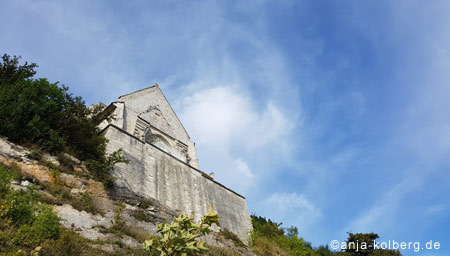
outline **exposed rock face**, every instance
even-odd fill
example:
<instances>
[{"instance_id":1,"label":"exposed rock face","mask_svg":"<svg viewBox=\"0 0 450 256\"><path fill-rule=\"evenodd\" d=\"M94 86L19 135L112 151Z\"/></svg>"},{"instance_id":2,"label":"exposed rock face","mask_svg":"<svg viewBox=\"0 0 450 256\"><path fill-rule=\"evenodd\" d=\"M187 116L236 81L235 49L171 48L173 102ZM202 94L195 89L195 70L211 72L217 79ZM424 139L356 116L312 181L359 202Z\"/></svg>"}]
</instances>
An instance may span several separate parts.
<instances>
[{"instance_id":1,"label":"exposed rock face","mask_svg":"<svg viewBox=\"0 0 450 256\"><path fill-rule=\"evenodd\" d=\"M157 235L156 230L157 225L164 221L172 221L178 212L157 200L149 198L142 194L137 194L126 186L117 185L110 191L105 191L103 184L98 181L82 177L88 174L79 160L72 158L75 164L73 173L58 173L58 183L60 188L70 192L71 197L75 197L85 194L92 198L92 203L99 213L88 212L74 208L70 203L61 203L51 194L43 188L35 192L49 199L49 203L54 205L54 210L61 219L61 224L70 229L74 230L86 238L103 241L101 244L92 244L96 248L113 253L122 250L115 242L119 241L130 248L142 248L142 238L148 235ZM33 160L29 158L31 151L10 142L0 136L0 163L8 165L16 165L20 170L22 179L11 183L11 188L18 190L26 190L33 185L55 183L51 168L45 164L49 162L56 166L61 165L56 157L44 154L42 161ZM210 246L223 248L237 252L241 255L254 255L248 247L235 246L231 241L221 237L219 233L214 232L202 238ZM112 230L116 221L118 209L122 209L119 216L128 228L128 233L123 233L119 236ZM136 217L138 213L140 218Z\"/></svg>"},{"instance_id":2,"label":"exposed rock face","mask_svg":"<svg viewBox=\"0 0 450 256\"><path fill-rule=\"evenodd\" d=\"M241 240L248 241L248 234L252 228L251 221L245 198L232 190L215 181L213 177L199 170L195 146L186 131L157 85L120 97L118 102L112 104L105 110L113 112L116 118L112 123L102 122L104 136L109 140L107 150L111 152L122 149L126 158L130 160L129 164L118 164L114 170L113 176L117 178L118 187L126 188L136 194L148 198L152 198L164 205L183 213L193 213L197 220L207 212L211 204L221 217L221 227L229 230L238 235Z\"/></svg>"},{"instance_id":3,"label":"exposed rock face","mask_svg":"<svg viewBox=\"0 0 450 256\"><path fill-rule=\"evenodd\" d=\"M132 227L135 232L139 232L145 234L157 235L156 230L156 225L164 221L171 221L176 215L176 211L164 206L152 199L147 199L132 192L124 188L117 187L109 192L105 191L103 183L87 178L80 177L73 174L65 173L58 173L58 182L60 189L64 189L70 192L72 197L76 197L82 194L88 195L92 200L92 204L101 214L90 213L83 210L78 210L69 204L60 204L53 195L44 190L36 190L37 193L55 202L54 209L61 219L61 224L68 228L73 229L85 237L93 240L97 239L108 242L120 240L125 244L134 248L142 248L141 243L135 239L126 235L118 237L114 234L107 232L114 224L119 204L124 207L120 214L120 218L124 221L125 225ZM61 165L56 157L45 154L40 162L29 158L31 151L10 142L5 139L0 137L0 163L18 166L22 177L22 181L14 181L11 185L14 190L25 190L32 185L43 184L53 184L55 181L51 168L44 164L50 162L56 166ZM137 211L146 217L146 221L138 220L134 216ZM87 173L81 164L75 166L75 172ZM73 157L73 163L79 163L81 162Z\"/></svg>"}]
</instances>

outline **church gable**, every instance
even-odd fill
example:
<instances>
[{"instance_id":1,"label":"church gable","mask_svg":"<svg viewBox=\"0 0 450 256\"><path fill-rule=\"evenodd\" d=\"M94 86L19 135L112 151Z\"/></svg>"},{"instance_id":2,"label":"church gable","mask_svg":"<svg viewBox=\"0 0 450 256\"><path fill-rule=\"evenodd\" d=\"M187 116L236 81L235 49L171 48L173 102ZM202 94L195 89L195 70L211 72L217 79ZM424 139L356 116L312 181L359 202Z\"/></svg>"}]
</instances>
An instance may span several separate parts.
<instances>
[{"instance_id":1,"label":"church gable","mask_svg":"<svg viewBox=\"0 0 450 256\"><path fill-rule=\"evenodd\" d=\"M189 140L189 136L185 129L160 89L157 85L129 94L120 97L119 100L125 103L126 113L126 120L129 133L143 135L144 130L148 128L147 126L150 125L158 130L183 143L187 144Z\"/></svg>"},{"instance_id":2,"label":"church gable","mask_svg":"<svg viewBox=\"0 0 450 256\"><path fill-rule=\"evenodd\" d=\"M164 116L162 112L159 108L159 106L150 106L147 110L139 114L138 115L139 118L144 120L146 121L153 126L162 131L163 131L168 134L175 134L174 128L172 126L169 122Z\"/></svg>"}]
</instances>

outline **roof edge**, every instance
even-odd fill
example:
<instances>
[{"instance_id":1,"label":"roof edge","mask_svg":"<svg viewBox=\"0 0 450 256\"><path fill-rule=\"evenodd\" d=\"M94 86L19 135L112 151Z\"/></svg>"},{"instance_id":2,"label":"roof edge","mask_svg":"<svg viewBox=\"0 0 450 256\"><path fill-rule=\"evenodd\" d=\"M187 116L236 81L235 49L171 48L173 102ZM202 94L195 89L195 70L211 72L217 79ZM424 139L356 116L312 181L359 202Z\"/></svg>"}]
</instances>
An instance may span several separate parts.
<instances>
[{"instance_id":1,"label":"roof edge","mask_svg":"<svg viewBox=\"0 0 450 256\"><path fill-rule=\"evenodd\" d=\"M155 84L156 86L159 90L168 104L170 108L174 114L176 118L177 118L183 129L187 135L189 140L191 139L189 134L181 121L176 113L168 100L160 88L157 84Z\"/></svg>"},{"instance_id":2,"label":"roof edge","mask_svg":"<svg viewBox=\"0 0 450 256\"><path fill-rule=\"evenodd\" d=\"M141 89L137 90L133 92L122 95L118 97L120 99L122 97L128 96L135 93L143 91L149 89L156 87L160 87L159 86L156 82L155 84L149 87L148 87Z\"/></svg>"}]
</instances>

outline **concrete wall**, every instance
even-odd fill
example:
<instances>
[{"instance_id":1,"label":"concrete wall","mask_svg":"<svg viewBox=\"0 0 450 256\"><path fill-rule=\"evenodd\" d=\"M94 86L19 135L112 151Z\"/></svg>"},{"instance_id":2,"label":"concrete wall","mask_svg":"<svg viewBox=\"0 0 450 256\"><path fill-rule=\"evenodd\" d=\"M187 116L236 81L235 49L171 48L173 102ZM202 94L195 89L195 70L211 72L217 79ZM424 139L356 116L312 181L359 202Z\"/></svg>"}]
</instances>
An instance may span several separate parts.
<instances>
[{"instance_id":1,"label":"concrete wall","mask_svg":"<svg viewBox=\"0 0 450 256\"><path fill-rule=\"evenodd\" d=\"M117 184L128 188L140 195L153 198L165 205L182 213L194 214L197 220L208 211L209 205L213 205L216 212L222 217L220 220L221 228L225 228L236 234L244 241L248 241L248 233L251 229L251 222L245 198L216 182L203 176L202 172L190 166L156 147L137 138L116 126L110 125L102 132L109 141L107 150L111 152L122 148L126 157L130 160L129 164L118 164L114 170L113 174L117 179Z\"/></svg>"}]
</instances>

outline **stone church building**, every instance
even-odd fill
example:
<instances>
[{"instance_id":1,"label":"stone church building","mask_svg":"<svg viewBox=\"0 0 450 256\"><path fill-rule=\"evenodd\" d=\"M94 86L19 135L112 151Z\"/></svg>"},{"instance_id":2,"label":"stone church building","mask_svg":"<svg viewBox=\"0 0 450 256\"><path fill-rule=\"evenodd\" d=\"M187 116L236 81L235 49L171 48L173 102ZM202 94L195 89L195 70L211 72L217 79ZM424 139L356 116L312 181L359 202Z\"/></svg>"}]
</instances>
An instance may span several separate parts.
<instances>
[{"instance_id":1,"label":"stone church building","mask_svg":"<svg viewBox=\"0 0 450 256\"><path fill-rule=\"evenodd\" d=\"M101 125L105 137L109 140L107 149L110 153L121 148L125 156L130 160L129 164L117 164L112 175L117 178L116 185L125 187L139 195L157 200L161 203L181 213L193 214L197 220L206 213L211 204L222 218L220 219L221 227L229 230L236 234L244 241L248 241L248 233L251 229L251 222L245 198L241 195L214 180L213 175L209 175L199 169L199 161L197 157L195 145L157 84L153 86L128 94L119 97L118 101L112 103L104 110L114 114L115 120L110 122L104 121Z\"/></svg>"}]
</instances>

